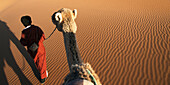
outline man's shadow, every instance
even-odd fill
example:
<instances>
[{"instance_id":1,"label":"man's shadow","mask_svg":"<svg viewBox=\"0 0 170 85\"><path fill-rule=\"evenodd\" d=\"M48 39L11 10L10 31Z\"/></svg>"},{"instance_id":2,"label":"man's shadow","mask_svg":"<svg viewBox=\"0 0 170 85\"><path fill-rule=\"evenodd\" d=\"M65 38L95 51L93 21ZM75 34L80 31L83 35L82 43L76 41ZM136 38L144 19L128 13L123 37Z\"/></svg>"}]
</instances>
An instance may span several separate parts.
<instances>
[{"instance_id":1,"label":"man's shadow","mask_svg":"<svg viewBox=\"0 0 170 85\"><path fill-rule=\"evenodd\" d=\"M15 44L18 49L27 61L31 67L34 73L38 80L40 79L40 75L38 74L38 70L37 70L33 60L26 50L21 44L14 34L11 32L9 28L5 22L0 20L0 84L5 85L9 84L8 83L5 73L3 68L5 67L4 61L4 59L7 63L17 75L18 76L21 83L23 85L27 84L30 85L32 84L26 77L21 70L17 64L11 51L10 46L10 40Z\"/></svg>"}]
</instances>

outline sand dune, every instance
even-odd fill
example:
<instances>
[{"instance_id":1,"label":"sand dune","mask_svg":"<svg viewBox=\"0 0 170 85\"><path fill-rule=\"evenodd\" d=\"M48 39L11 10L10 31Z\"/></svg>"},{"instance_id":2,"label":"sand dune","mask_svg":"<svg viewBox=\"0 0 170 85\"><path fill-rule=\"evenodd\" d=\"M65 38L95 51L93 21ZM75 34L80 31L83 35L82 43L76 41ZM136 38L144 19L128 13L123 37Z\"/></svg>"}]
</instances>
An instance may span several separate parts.
<instances>
[{"instance_id":1,"label":"sand dune","mask_svg":"<svg viewBox=\"0 0 170 85\"><path fill-rule=\"evenodd\" d=\"M170 85L170 36L170 6L169 8L170 1L168 0L123 0L82 0L84 1L76 0L42 0L22 0L20 1L16 0L9 1L0 4L0 53L1 57L0 68L0 75L2 75L0 78L0 83L5 85L6 84L12 85L15 84L31 84L35 85L40 84L36 78L31 68L34 67L26 52L22 46L20 46L18 39L20 39L20 35L23 28L24 28L20 22L20 17L27 14L33 18L33 23L41 27L45 33L46 37L52 32L55 26L51 23L51 15L60 8L64 7L72 9L76 8L78 11L78 16L76 20L78 28L76 36L80 51L84 62L89 62L93 68L99 76L101 81L103 85ZM67 63L66 55L62 33L56 31L51 38L44 42L47 54L47 68L49 72L49 77L45 83L47 85L51 84L60 85L64 82L64 78L69 71Z\"/></svg>"},{"instance_id":2,"label":"sand dune","mask_svg":"<svg viewBox=\"0 0 170 85\"><path fill-rule=\"evenodd\" d=\"M9 8L15 4L18 0L0 0L0 12L1 12L8 9Z\"/></svg>"}]
</instances>

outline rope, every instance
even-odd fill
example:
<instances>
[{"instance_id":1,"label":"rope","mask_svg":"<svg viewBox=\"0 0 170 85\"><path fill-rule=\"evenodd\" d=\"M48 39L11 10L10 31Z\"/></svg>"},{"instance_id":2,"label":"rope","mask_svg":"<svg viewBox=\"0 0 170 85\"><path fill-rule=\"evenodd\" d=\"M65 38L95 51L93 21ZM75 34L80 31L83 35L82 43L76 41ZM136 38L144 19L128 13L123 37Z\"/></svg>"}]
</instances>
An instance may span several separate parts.
<instances>
[{"instance_id":1,"label":"rope","mask_svg":"<svg viewBox=\"0 0 170 85\"><path fill-rule=\"evenodd\" d=\"M96 79L94 77L91 72L87 69L86 70L91 77L94 82L94 85L97 85Z\"/></svg>"},{"instance_id":2,"label":"rope","mask_svg":"<svg viewBox=\"0 0 170 85\"><path fill-rule=\"evenodd\" d=\"M76 64L71 66L71 71L70 72L65 78L63 85L67 85L70 81L77 79L83 79L87 80L91 82L95 85L102 85L97 74L96 74L89 63L84 63L86 64L82 63L84 64L79 65L81 64Z\"/></svg>"},{"instance_id":3,"label":"rope","mask_svg":"<svg viewBox=\"0 0 170 85\"><path fill-rule=\"evenodd\" d=\"M55 29L53 31L45 40L49 39L56 29L58 27L55 27Z\"/></svg>"}]
</instances>

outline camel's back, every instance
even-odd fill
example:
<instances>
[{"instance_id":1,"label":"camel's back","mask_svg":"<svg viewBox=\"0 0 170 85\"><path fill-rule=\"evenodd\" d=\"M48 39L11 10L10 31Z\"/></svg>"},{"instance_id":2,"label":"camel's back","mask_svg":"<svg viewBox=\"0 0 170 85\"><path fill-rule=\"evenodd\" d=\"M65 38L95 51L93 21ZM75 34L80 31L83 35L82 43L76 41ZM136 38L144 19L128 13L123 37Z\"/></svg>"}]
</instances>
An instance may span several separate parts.
<instances>
[{"instance_id":1,"label":"camel's back","mask_svg":"<svg viewBox=\"0 0 170 85\"><path fill-rule=\"evenodd\" d=\"M77 79L72 81L71 81L66 85L95 85L91 82L86 80L81 79Z\"/></svg>"}]
</instances>

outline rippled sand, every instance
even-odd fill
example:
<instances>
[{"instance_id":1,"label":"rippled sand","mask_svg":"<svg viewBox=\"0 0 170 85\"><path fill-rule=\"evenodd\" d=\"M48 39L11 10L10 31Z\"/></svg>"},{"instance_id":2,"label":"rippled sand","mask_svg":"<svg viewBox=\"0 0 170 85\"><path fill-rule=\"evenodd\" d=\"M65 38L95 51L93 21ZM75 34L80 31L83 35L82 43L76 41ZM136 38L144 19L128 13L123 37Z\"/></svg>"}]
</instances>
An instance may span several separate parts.
<instances>
[{"instance_id":1,"label":"rippled sand","mask_svg":"<svg viewBox=\"0 0 170 85\"><path fill-rule=\"evenodd\" d=\"M31 16L34 24L40 26L45 33L46 37L49 36L55 27L51 21L51 15L58 10L63 7L72 9L76 8L78 11L78 16L76 20L78 28L76 35L78 44L82 58L83 58L84 62L89 62L100 78L103 85L170 85L170 5L169 7L170 1L168 0L102 0L42 0L11 0L2 3L6 3L0 7L0 56L1 60L0 65L0 80L0 84L30 84L30 83L35 85L40 84L36 78L32 70L30 65L28 63L30 59L26 59L26 54L25 50L18 50L23 49L20 45L18 41L21 36L21 32L24 27L20 22L20 17L27 14ZM62 32L56 31L51 37L51 38L44 42L46 50L47 56L47 68L49 72L49 77L45 83L47 85L51 84L60 85L64 82L64 78L69 71L67 63L66 55Z\"/></svg>"}]
</instances>

